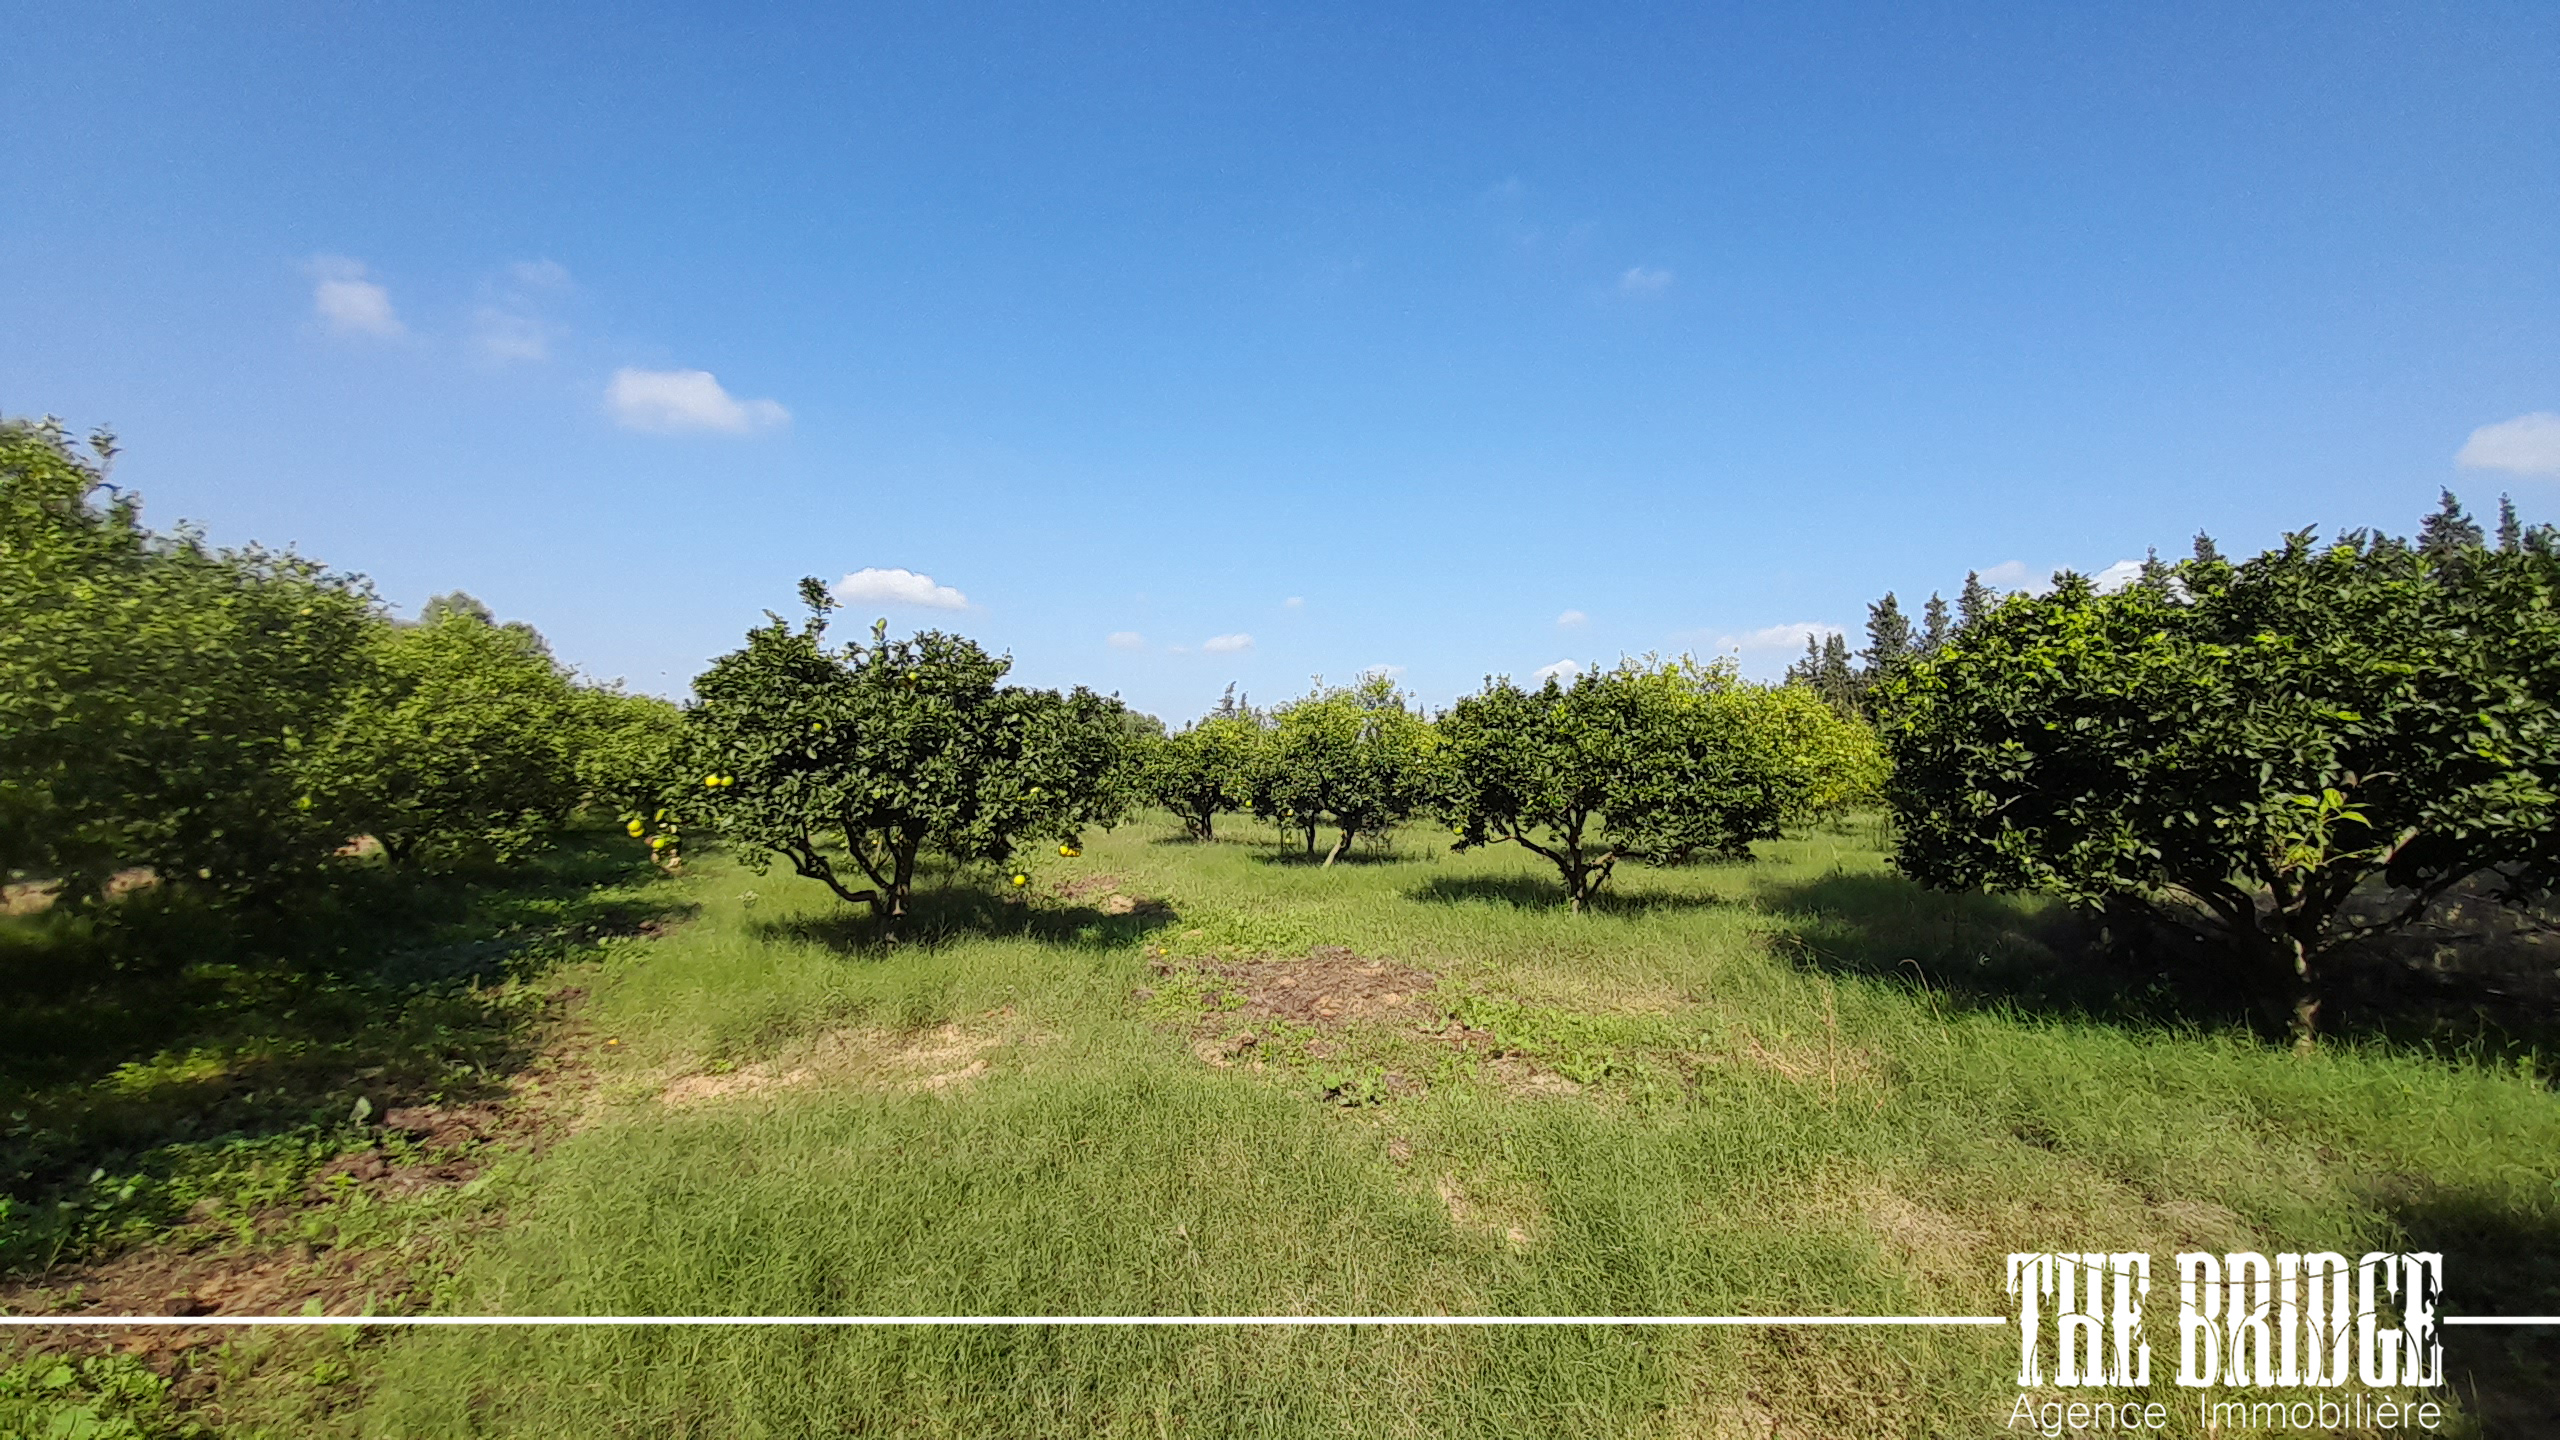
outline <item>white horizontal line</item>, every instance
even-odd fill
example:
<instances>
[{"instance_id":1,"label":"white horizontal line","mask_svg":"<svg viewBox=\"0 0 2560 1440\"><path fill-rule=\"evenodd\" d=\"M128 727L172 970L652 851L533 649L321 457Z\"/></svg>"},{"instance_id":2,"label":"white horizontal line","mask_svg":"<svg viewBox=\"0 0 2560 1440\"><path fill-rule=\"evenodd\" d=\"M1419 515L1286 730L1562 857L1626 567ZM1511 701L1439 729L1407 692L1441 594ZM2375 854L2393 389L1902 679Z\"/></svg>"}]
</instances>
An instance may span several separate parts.
<instances>
[{"instance_id":1,"label":"white horizontal line","mask_svg":"<svg viewBox=\"0 0 2560 1440\"><path fill-rule=\"evenodd\" d=\"M1396 1326L1464 1327L1469 1326L1997 1326L2011 1323L2005 1316L1317 1316L1296 1315L1190 1316L1185 1315L1021 1316L383 1316L362 1315L252 1316L0 1315L0 1326L236 1326L368 1326L433 1327L456 1326L1003 1326L1108 1327L1269 1326L1292 1327Z\"/></svg>"},{"instance_id":2,"label":"white horizontal line","mask_svg":"<svg viewBox=\"0 0 2560 1440\"><path fill-rule=\"evenodd\" d=\"M2560 1326L2560 1315L2550 1316L2439 1316L2439 1323L2451 1325L2533 1325Z\"/></svg>"}]
</instances>

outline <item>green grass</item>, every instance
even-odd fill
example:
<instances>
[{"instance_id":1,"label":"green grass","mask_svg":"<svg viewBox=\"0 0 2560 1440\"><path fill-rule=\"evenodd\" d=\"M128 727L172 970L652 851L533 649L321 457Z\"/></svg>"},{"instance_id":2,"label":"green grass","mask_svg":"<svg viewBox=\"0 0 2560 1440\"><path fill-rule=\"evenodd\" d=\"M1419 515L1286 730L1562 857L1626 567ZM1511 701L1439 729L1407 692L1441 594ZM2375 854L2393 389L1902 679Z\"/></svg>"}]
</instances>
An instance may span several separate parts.
<instances>
[{"instance_id":1,"label":"green grass","mask_svg":"<svg viewBox=\"0 0 2560 1440\"><path fill-rule=\"evenodd\" d=\"M2007 1313L2000 1262L2010 1248L2185 1249L2443 1248L2458 1309L2560 1310L2560 1104L2530 1065L2350 1039L2300 1059L2237 1026L2077 967L2063 920L2028 903L1928 896L1883 873L1876 834L1858 825L1764 846L1757 865L1627 873L1597 914L1566 915L1532 859L1506 851L1455 856L1415 831L1388 857L1321 870L1287 860L1268 834L1194 847L1143 821L1093 841L1082 859L1039 858L1027 904L984 875L946 876L908 943L888 947L811 884L706 860L683 883L697 918L663 939L617 941L594 966L581 1036L596 1088L575 1134L494 1180L510 1220L471 1251L446 1304L487 1313ZM360 1428L395 1435L1941 1435L1997 1431L2016 1395L2011 1331L1146 1330L423 1331L387 1343ZM1245 1025L1199 965L1324 945L1432 972L1424 1025ZM2520 1337L2456 1330L2447 1351L2489 1433L2550 1423L2551 1353ZM1098 874L1146 905L1128 913L1059 887ZM1465 1048L1419 1033L1454 1016L1481 1036Z\"/></svg>"}]
</instances>

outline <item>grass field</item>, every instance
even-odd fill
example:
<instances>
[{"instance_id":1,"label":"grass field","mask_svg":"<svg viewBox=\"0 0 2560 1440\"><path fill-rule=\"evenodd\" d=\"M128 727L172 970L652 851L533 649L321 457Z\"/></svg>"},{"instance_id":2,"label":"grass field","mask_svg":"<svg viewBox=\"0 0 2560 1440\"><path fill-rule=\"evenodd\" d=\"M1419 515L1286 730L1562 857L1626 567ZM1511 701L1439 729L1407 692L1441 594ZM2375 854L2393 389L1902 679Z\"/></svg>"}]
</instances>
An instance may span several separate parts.
<instances>
[{"instance_id":1,"label":"grass field","mask_svg":"<svg viewBox=\"0 0 2560 1440\"><path fill-rule=\"evenodd\" d=\"M1266 830L1197 846L1146 820L1038 860L1019 895L990 875L945 876L907 943L887 947L815 885L706 858L657 897L692 917L657 936L623 938L524 983L583 992L549 1059L576 1082L555 1143L518 1150L482 1179L439 1309L510 1313L2008 1314L2001 1259L2020 1248L2270 1250L2446 1250L2452 1312L2560 1311L2560 1102L2530 1062L2349 1039L2302 1059L2221 1019L2074 968L2065 920L2020 901L1929 896L1886 874L1874 829L1856 824L1763 846L1759 864L1627 873L1597 914L1565 914L1530 856L1450 853L1425 830L1328 871L1299 862ZM425 1331L368 1343L308 1342L296 1365L336 1364L342 1399L308 1424L388 1435L1955 1435L1999 1432L2017 1395L2012 1330L1094 1330ZM2450 1332L2463 1433L2537 1434L2560 1422L2552 1349L2530 1333ZM2190 1403L2167 1433L2199 1433Z\"/></svg>"}]
</instances>

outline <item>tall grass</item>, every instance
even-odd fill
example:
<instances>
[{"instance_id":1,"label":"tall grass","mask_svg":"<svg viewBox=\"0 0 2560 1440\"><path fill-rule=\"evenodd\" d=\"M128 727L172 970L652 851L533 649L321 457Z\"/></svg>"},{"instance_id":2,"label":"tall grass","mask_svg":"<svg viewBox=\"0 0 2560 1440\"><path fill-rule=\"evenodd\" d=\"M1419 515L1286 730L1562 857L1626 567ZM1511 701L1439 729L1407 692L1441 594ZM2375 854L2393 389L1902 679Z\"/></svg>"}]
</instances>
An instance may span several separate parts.
<instances>
[{"instance_id":1,"label":"tall grass","mask_svg":"<svg viewBox=\"0 0 2560 1440\"><path fill-rule=\"evenodd\" d=\"M2348 1041L2297 1059L2213 1013L2121 1001L2106 975L2077 971L2058 919L2030 903L1928 896L1882 874L1876 834L1856 825L1764 847L1760 864L1632 874L1595 914L1567 915L1535 862L1506 851L1453 856L1417 831L1385 858L1315 870L1268 837L1192 846L1145 822L1035 867L1031 901L1012 905L988 876L951 875L917 942L884 945L808 884L709 861L687 882L701 914L669 937L615 948L586 1013L597 1091L579 1132L501 1179L514 1219L468 1266L452 1304L492 1314L2008 1313L2000 1262L2009 1249L2446 1249L2454 1311L2560 1310L2560 1105L2532 1068ZM424 1333L395 1341L367 1423L403 1435L1941 1435L1997 1431L2015 1398L2013 1331L1281 1330L574 1330ZM1334 944L1434 974L1423 1022L1323 1030L1239 1021L1195 967ZM2476 1424L2542 1424L2551 1356L2522 1338L2456 1330L2447 1342ZM1454 1014L1479 1038L1463 1047L1432 1033ZM1394 1086L1343 1087L1344 1073L1396 1077Z\"/></svg>"}]
</instances>

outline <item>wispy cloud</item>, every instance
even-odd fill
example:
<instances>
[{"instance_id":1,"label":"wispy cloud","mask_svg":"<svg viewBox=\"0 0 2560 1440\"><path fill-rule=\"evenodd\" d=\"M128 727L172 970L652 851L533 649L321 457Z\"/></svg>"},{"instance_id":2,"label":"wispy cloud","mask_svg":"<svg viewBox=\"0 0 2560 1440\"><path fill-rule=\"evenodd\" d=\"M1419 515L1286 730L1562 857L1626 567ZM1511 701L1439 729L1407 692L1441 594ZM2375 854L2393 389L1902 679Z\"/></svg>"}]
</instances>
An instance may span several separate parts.
<instances>
[{"instance_id":1,"label":"wispy cloud","mask_svg":"<svg viewBox=\"0 0 2560 1440\"><path fill-rule=\"evenodd\" d=\"M335 334L394 338L406 333L385 287L369 277L368 268L361 262L342 256L318 255L307 266L314 279L313 305L316 316Z\"/></svg>"},{"instance_id":2,"label":"wispy cloud","mask_svg":"<svg viewBox=\"0 0 2560 1440\"><path fill-rule=\"evenodd\" d=\"M484 358L500 363L527 363L548 359L551 342L560 329L543 315L552 300L573 288L568 270L557 262L546 260L518 261L507 267L503 280L482 285L482 300L474 312L474 341Z\"/></svg>"},{"instance_id":3,"label":"wispy cloud","mask_svg":"<svg viewBox=\"0 0 2560 1440\"><path fill-rule=\"evenodd\" d=\"M2495 470L2530 476L2560 476L2560 412L2536 411L2474 430L2455 459L2463 468Z\"/></svg>"},{"instance_id":4,"label":"wispy cloud","mask_svg":"<svg viewBox=\"0 0 2560 1440\"><path fill-rule=\"evenodd\" d=\"M831 588L838 600L857 603L901 605L934 609L967 610L969 602L961 590L935 582L930 576L904 569L871 567L847 574Z\"/></svg>"},{"instance_id":5,"label":"wispy cloud","mask_svg":"<svg viewBox=\"0 0 2560 1440\"><path fill-rule=\"evenodd\" d=\"M1801 650L1808 640L1820 641L1845 632L1841 626L1825 622L1800 621L1773 625L1747 632L1719 636L1711 647L1719 652L1749 652L1779 650Z\"/></svg>"},{"instance_id":6,"label":"wispy cloud","mask_svg":"<svg viewBox=\"0 0 2560 1440\"><path fill-rule=\"evenodd\" d=\"M657 433L700 431L747 434L788 424L789 412L771 399L740 400L727 392L710 372L698 370L653 371L627 367L616 371L606 393L607 405L617 421L626 428Z\"/></svg>"},{"instance_id":7,"label":"wispy cloud","mask_svg":"<svg viewBox=\"0 0 2560 1440\"><path fill-rule=\"evenodd\" d=\"M1284 608L1295 609L1303 608L1305 601L1303 596L1289 596L1283 602Z\"/></svg>"},{"instance_id":8,"label":"wispy cloud","mask_svg":"<svg viewBox=\"0 0 2560 1440\"><path fill-rule=\"evenodd\" d=\"M1985 585L2002 590L2017 590L2045 582L2045 577L2034 571L2023 561L2011 560L1979 569L1978 576Z\"/></svg>"},{"instance_id":9,"label":"wispy cloud","mask_svg":"<svg viewBox=\"0 0 2560 1440\"><path fill-rule=\"evenodd\" d=\"M1589 619L1587 614L1577 609L1568 609L1559 614L1554 623L1560 628L1574 628L1586 625Z\"/></svg>"},{"instance_id":10,"label":"wispy cloud","mask_svg":"<svg viewBox=\"0 0 2560 1440\"><path fill-rule=\"evenodd\" d=\"M475 341L484 357L502 363L541 361L548 358L550 334L547 326L532 316L490 305L482 305L476 309L474 317Z\"/></svg>"},{"instance_id":11,"label":"wispy cloud","mask_svg":"<svg viewBox=\"0 0 2560 1440\"><path fill-rule=\"evenodd\" d=\"M1532 672L1532 680L1541 685L1550 679L1568 682L1583 673L1584 667L1580 662L1570 659L1563 659L1539 668Z\"/></svg>"},{"instance_id":12,"label":"wispy cloud","mask_svg":"<svg viewBox=\"0 0 2560 1440\"><path fill-rule=\"evenodd\" d=\"M1671 288L1675 280L1674 273L1670 269L1638 265L1625 270L1619 278L1618 287L1621 293L1633 296L1646 297L1660 296Z\"/></svg>"},{"instance_id":13,"label":"wispy cloud","mask_svg":"<svg viewBox=\"0 0 2560 1440\"><path fill-rule=\"evenodd\" d=\"M1215 636L1203 641L1200 647L1204 652L1225 654L1243 652L1251 649L1254 643L1253 636L1248 633L1236 633Z\"/></svg>"},{"instance_id":14,"label":"wispy cloud","mask_svg":"<svg viewBox=\"0 0 2560 1440\"><path fill-rule=\"evenodd\" d=\"M1144 650L1146 641L1141 633L1132 631L1112 632L1107 638L1107 644L1114 649L1128 651Z\"/></svg>"}]
</instances>

